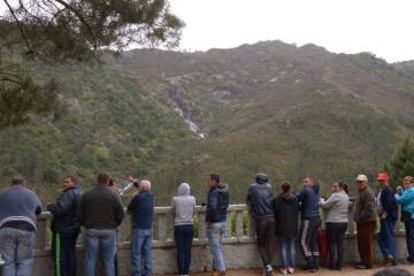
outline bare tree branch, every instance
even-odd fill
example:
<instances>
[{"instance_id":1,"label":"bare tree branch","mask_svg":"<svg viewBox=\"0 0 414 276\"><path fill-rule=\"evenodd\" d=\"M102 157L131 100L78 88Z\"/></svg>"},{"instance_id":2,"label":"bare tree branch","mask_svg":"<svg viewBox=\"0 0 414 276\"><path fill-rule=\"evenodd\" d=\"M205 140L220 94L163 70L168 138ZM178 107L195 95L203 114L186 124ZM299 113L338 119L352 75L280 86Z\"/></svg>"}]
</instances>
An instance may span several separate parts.
<instances>
[{"instance_id":1,"label":"bare tree branch","mask_svg":"<svg viewBox=\"0 0 414 276\"><path fill-rule=\"evenodd\" d=\"M3 0L3 1L7 6L17 25L24 41L30 53L34 53L34 51L31 46L26 34L23 26L20 21L17 17L14 11L14 10L7 0Z\"/></svg>"}]
</instances>

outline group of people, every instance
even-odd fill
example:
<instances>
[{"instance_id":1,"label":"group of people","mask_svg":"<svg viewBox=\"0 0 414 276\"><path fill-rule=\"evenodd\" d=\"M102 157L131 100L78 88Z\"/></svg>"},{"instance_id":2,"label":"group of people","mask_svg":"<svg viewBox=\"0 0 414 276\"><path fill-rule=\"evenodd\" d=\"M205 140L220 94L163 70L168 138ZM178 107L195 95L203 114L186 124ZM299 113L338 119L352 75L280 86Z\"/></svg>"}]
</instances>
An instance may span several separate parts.
<instances>
[{"instance_id":1,"label":"group of people","mask_svg":"<svg viewBox=\"0 0 414 276\"><path fill-rule=\"evenodd\" d=\"M326 198L319 196L319 187L310 176L303 178L303 190L296 194L288 182L283 182L276 197L266 174L258 173L255 182L248 187L246 201L250 215L254 221L257 243L265 275L273 275L274 240L278 239L282 274L294 274L296 267L296 242L298 241L306 261L306 269L314 273L318 270L320 258L318 236L321 215L325 215L326 229L329 257L329 269L342 270L344 254L344 240L349 220L349 208L353 207L353 219L357 226L357 239L361 262L356 268L363 269L372 269L375 231L378 217L380 222L380 230L377 237L386 264L393 266L397 264L394 228L399 215L397 203L401 205L401 219L405 222L408 256L407 261L414 264L414 178L409 176L404 179L402 187L397 187L396 193L390 188L388 175L384 172L377 175L380 191L375 196L365 175L359 175L356 179L357 195L349 198L347 186L340 182L332 184L331 195ZM82 194L74 176L64 178L62 192L55 203L47 205L47 209L53 216L51 227L52 233L52 253L55 266L55 275L77 275L76 243L82 228L85 249L83 275L95 276L97 259L101 255L105 276L117 276L117 230L124 220L125 212L120 196L113 188L114 184L109 174L101 172L97 179L97 185ZM42 212L42 205L36 194L27 187L24 177L14 177L11 187L0 193L0 253L3 260L2 276L31 275L33 259L37 216ZM151 182L147 180L131 180L138 191L127 206L127 213L132 215L131 266L133 276L152 275L152 224L154 208L154 195L151 191ZM226 275L226 268L222 244L227 224L227 211L229 204L229 194L227 185L221 183L219 174L211 174L208 179L208 192L206 208L206 224L208 245L212 258L213 275ZM182 183L178 188L177 196L172 199L172 207L174 218L174 235L177 251L177 267L179 275L189 275L192 243L194 234L193 219L197 200L190 194L190 184Z\"/></svg>"}]
</instances>

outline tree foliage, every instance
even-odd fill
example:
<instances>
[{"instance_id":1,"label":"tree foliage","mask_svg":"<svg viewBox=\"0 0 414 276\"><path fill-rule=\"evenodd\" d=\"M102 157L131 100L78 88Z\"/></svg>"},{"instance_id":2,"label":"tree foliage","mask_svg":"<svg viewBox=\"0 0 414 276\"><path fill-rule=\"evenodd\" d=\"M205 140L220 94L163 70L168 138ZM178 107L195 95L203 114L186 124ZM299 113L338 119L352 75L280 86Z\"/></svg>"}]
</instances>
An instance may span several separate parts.
<instances>
[{"instance_id":1,"label":"tree foliage","mask_svg":"<svg viewBox=\"0 0 414 276\"><path fill-rule=\"evenodd\" d=\"M43 114L47 111L54 111L57 96L52 94L55 85L53 81L43 87L32 78L33 73L18 68L18 64L5 60L5 56L13 52L23 53L27 57L39 59L43 61L65 61L69 59L86 60L92 58L97 58L103 49L113 50L117 53L129 46L161 46L173 47L178 45L181 35L181 30L184 24L181 20L170 12L168 0L42 0L22 1L2 0L8 9L0 18L0 61L3 65L0 69L0 106L2 114L7 113L2 122L2 126L14 125L26 122L30 117L30 113ZM38 97L41 92L49 98L50 102L37 102L45 97ZM13 68L12 75L7 71L9 67ZM15 106L21 107L16 113ZM22 99L25 104L22 108Z\"/></svg>"},{"instance_id":2,"label":"tree foliage","mask_svg":"<svg viewBox=\"0 0 414 276\"><path fill-rule=\"evenodd\" d=\"M405 176L414 176L414 143L411 137L406 137L398 148L388 164L384 167L389 171L391 175L392 181L394 185L400 185Z\"/></svg>"}]
</instances>

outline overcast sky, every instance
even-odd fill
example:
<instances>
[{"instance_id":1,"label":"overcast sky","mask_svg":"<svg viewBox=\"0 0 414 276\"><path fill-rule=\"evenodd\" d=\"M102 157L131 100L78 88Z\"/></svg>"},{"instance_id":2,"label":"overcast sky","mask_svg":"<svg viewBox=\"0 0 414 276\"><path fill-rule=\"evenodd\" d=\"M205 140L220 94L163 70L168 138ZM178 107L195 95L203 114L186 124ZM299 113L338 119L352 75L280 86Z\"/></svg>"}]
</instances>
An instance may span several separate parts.
<instances>
[{"instance_id":1,"label":"overcast sky","mask_svg":"<svg viewBox=\"0 0 414 276\"><path fill-rule=\"evenodd\" d=\"M414 60L414 0L170 0L172 10L185 21L187 26L183 31L183 37L180 49L189 50L206 50L212 48L230 48L246 43L253 43L265 40L274 40L278 39L288 43L295 43L299 46L308 43L313 43L324 47L333 52L355 53L365 51L369 51L390 62L409 60ZM0 0L0 11L4 11L4 3Z\"/></svg>"},{"instance_id":2,"label":"overcast sky","mask_svg":"<svg viewBox=\"0 0 414 276\"><path fill-rule=\"evenodd\" d=\"M279 40L300 45L308 43L313 43L324 47L331 51L338 52L352 53L366 51L372 52L390 62L414 59L414 0L170 0L173 11L184 20L187 25L183 32L181 49L198 50L205 50L211 48L225 48L234 47L244 43L253 43L263 40Z\"/></svg>"}]
</instances>

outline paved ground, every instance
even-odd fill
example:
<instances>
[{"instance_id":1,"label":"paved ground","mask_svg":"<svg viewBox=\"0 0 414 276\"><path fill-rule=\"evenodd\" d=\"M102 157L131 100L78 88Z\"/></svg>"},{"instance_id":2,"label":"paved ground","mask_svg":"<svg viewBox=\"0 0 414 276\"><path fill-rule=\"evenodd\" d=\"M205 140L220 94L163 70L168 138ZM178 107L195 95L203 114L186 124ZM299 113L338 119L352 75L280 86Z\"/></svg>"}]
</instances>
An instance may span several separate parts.
<instances>
[{"instance_id":1,"label":"paved ground","mask_svg":"<svg viewBox=\"0 0 414 276\"><path fill-rule=\"evenodd\" d=\"M327 270L322 268L318 273L307 273L303 271L298 271L293 275L314 275L312 276L321 275L327 275L325 276L331 275L352 276L356 275L361 276L370 276L383 268L378 267L378 268L370 270L357 270L350 268L346 268L340 272ZM260 270L233 270L235 271L230 271L225 275L230 276L247 276L262 275ZM414 266L402 265L398 268L406 269L414 274ZM210 276L210 273L197 273L191 275L204 276ZM280 273L276 273L276 275L281 275Z\"/></svg>"}]
</instances>

